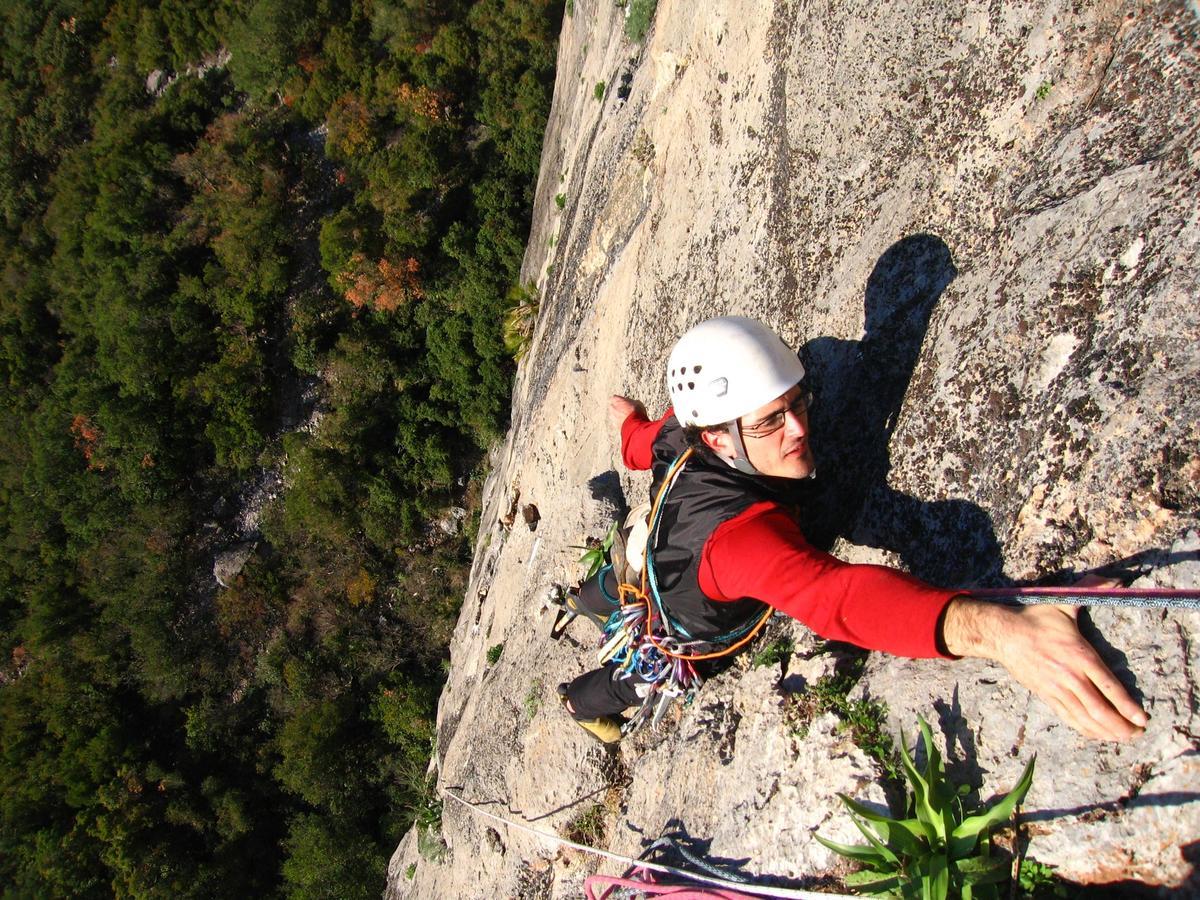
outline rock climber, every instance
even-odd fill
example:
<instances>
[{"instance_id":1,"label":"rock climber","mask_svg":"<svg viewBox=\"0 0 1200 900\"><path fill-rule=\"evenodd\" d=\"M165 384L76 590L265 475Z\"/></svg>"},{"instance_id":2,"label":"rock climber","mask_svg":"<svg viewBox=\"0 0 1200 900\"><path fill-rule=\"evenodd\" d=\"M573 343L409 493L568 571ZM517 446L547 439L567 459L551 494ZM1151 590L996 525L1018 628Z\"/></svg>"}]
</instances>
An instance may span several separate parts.
<instances>
[{"instance_id":1,"label":"rock climber","mask_svg":"<svg viewBox=\"0 0 1200 900\"><path fill-rule=\"evenodd\" d=\"M669 356L666 374L672 406L661 419L651 421L642 403L620 395L610 398L609 418L620 431L623 462L633 470L652 470L651 498L656 496L673 461L691 445L693 452L665 496L653 549L653 569L662 604L679 627L692 638L711 640L737 629L770 606L797 619L823 637L901 656L948 659L975 657L999 661L1019 683L1044 700L1070 726L1088 738L1127 741L1141 734L1149 718L1078 630L1076 608L1059 606L1010 607L972 599L960 592L933 587L908 574L884 566L848 564L812 546L800 530L795 511L797 488L815 473L804 368L796 353L760 321L727 315L702 322L681 336ZM620 740L623 710L641 704L649 689L643 678L608 665L559 686L565 707L577 722L604 743ZM601 627L615 607L617 585L609 572L587 582L571 604ZM695 664L701 677L710 677L729 664L728 657Z\"/></svg>"}]
</instances>

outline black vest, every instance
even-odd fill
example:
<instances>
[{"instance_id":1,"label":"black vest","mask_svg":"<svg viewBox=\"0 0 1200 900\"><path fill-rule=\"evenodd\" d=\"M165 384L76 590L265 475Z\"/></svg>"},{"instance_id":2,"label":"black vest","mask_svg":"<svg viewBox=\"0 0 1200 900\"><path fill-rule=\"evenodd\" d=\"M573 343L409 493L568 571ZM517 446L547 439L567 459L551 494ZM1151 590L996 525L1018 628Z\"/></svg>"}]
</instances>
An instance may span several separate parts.
<instances>
[{"instance_id":1,"label":"black vest","mask_svg":"<svg viewBox=\"0 0 1200 900\"><path fill-rule=\"evenodd\" d=\"M704 596L698 584L699 565L704 544L717 527L764 499L791 506L797 485L795 480L745 474L736 470L705 448L695 450L666 496L652 553L653 565L660 597L672 621L683 627L695 639L714 639L758 619L767 606L757 599L745 598L730 602L716 602ZM653 445L651 501L655 498L671 464L687 447L686 433L673 416L663 425Z\"/></svg>"}]
</instances>

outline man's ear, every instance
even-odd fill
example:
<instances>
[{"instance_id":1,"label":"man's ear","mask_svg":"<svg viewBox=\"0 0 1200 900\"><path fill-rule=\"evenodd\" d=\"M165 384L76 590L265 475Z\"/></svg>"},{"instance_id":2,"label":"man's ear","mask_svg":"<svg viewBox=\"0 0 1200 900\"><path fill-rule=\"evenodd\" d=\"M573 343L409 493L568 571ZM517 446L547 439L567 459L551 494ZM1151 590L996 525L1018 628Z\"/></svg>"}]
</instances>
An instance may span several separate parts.
<instances>
[{"instance_id":1,"label":"man's ear","mask_svg":"<svg viewBox=\"0 0 1200 900\"><path fill-rule=\"evenodd\" d=\"M731 437L725 429L704 429L701 433L701 439L706 446L723 458L732 459L735 455Z\"/></svg>"}]
</instances>

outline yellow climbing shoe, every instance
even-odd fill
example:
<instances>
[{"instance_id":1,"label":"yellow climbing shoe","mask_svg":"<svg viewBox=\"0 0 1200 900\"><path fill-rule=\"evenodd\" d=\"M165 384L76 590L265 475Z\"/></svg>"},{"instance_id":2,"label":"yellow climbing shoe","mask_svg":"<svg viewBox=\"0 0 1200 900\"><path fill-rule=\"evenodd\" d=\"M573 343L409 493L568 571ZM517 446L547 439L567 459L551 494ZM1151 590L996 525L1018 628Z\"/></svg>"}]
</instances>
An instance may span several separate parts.
<instances>
[{"instance_id":1,"label":"yellow climbing shoe","mask_svg":"<svg viewBox=\"0 0 1200 900\"><path fill-rule=\"evenodd\" d=\"M599 718L583 720L579 719L573 720L595 738L605 744L615 744L619 742L622 736L621 726L617 721L609 717L599 717Z\"/></svg>"},{"instance_id":2,"label":"yellow climbing shoe","mask_svg":"<svg viewBox=\"0 0 1200 900\"><path fill-rule=\"evenodd\" d=\"M567 683L560 683L557 688L557 693L563 706L566 711L576 723L596 739L607 745L612 745L618 743L622 736L622 720L616 718L605 716L589 719L578 718L572 709L567 696Z\"/></svg>"}]
</instances>

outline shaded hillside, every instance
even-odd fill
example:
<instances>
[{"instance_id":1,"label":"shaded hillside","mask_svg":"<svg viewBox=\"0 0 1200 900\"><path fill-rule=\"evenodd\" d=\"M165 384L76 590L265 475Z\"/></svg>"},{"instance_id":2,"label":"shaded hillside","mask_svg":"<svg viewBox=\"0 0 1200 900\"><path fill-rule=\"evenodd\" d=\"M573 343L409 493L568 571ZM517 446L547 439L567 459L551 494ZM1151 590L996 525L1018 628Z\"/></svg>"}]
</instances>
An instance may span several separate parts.
<instances>
[{"instance_id":1,"label":"shaded hillside","mask_svg":"<svg viewBox=\"0 0 1200 900\"><path fill-rule=\"evenodd\" d=\"M0 512L0 877L5 896L323 896L377 896L388 854L419 807L444 659L466 581L483 450L504 432L514 366L501 329L521 264L550 93L561 3L520 0L293 2L289 0L14 0L0 5Z\"/></svg>"}]
</instances>

